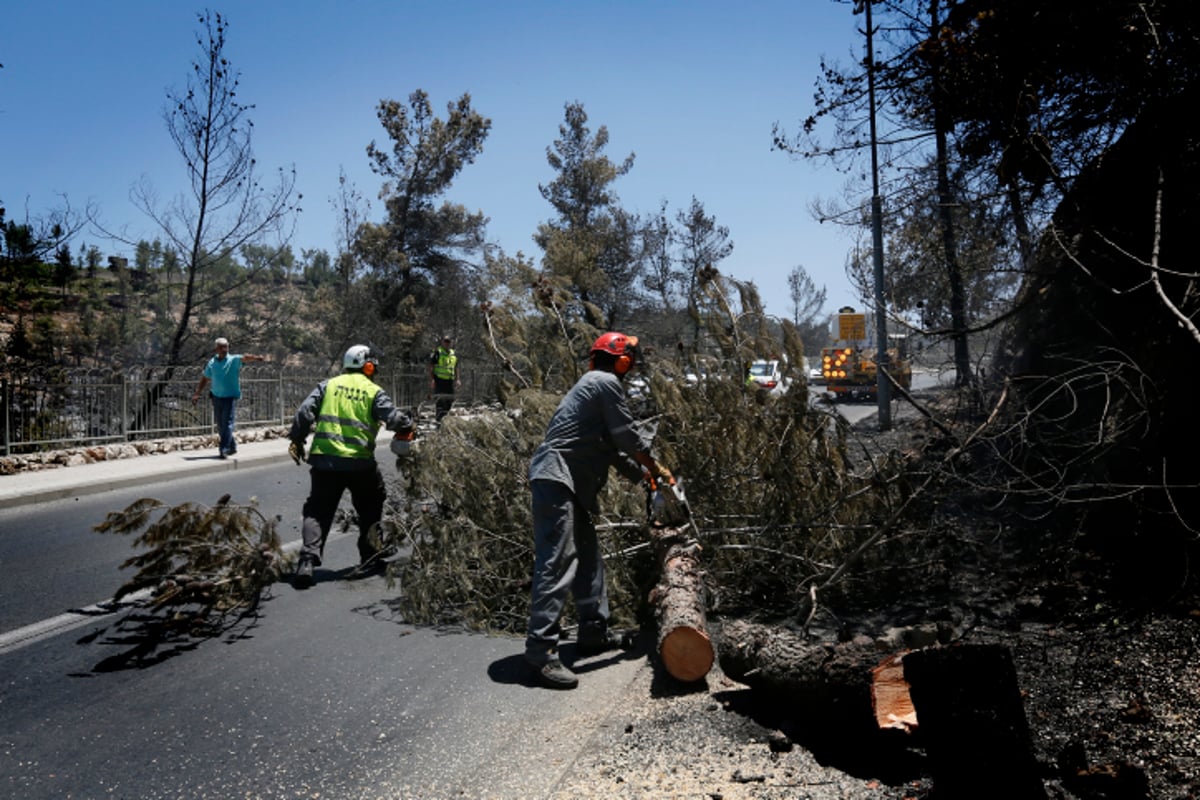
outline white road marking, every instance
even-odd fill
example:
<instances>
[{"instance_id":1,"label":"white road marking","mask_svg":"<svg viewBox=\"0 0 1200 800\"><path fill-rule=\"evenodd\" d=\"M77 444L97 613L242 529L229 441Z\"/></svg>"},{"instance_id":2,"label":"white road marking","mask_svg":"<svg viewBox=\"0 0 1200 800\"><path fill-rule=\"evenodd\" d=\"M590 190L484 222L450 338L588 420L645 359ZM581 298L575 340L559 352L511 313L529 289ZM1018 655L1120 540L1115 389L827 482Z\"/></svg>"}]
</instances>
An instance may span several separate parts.
<instances>
[{"instance_id":1,"label":"white road marking","mask_svg":"<svg viewBox=\"0 0 1200 800\"><path fill-rule=\"evenodd\" d=\"M152 589L144 589L126 596L119 602L105 600L0 634L0 656L34 643L84 626L101 618L138 605L152 596ZM301 542L297 540L284 544L281 548L285 555L300 548ZM329 541L348 535L344 532L330 534Z\"/></svg>"},{"instance_id":2,"label":"white road marking","mask_svg":"<svg viewBox=\"0 0 1200 800\"><path fill-rule=\"evenodd\" d=\"M150 597L152 593L148 588L128 595L119 602L105 601L34 623L12 631L0 634L0 655L36 642L74 629L95 621L99 617L109 615L133 606Z\"/></svg>"}]
</instances>

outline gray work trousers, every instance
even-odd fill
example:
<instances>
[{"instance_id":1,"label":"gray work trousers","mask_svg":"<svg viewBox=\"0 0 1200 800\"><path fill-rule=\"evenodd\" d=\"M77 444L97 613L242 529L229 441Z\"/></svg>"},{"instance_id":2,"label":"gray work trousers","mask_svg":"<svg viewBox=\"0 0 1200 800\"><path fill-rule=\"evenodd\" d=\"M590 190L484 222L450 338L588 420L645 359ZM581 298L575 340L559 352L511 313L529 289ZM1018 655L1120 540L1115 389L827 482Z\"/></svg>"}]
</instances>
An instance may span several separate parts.
<instances>
[{"instance_id":1,"label":"gray work trousers","mask_svg":"<svg viewBox=\"0 0 1200 800\"><path fill-rule=\"evenodd\" d=\"M311 489L302 509L302 543L301 554L310 557L318 567L322 562L323 550L344 492L349 491L353 506L358 516L359 532L357 543L361 562L368 562L376 556L376 550L369 540L370 528L380 522L386 497L386 485L377 464L372 462L369 469L337 470L310 469Z\"/></svg>"},{"instance_id":2,"label":"gray work trousers","mask_svg":"<svg viewBox=\"0 0 1200 800\"><path fill-rule=\"evenodd\" d=\"M592 516L580 503L568 487L556 481L534 480L532 484L532 505L535 546L535 559L532 579L530 616L524 657L533 664L541 664L556 655L561 631L561 617L569 594L573 595L580 624L606 628L609 615L609 607L605 578L605 569Z\"/></svg>"}]
</instances>

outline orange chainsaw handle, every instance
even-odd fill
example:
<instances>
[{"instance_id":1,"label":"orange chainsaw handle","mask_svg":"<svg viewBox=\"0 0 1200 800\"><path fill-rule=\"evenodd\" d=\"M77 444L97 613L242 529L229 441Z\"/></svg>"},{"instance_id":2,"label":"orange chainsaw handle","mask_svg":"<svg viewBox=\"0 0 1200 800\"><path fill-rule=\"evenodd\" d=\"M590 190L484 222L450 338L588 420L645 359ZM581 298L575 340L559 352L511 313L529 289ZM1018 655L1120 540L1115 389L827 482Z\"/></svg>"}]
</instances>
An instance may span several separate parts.
<instances>
[{"instance_id":1,"label":"orange chainsaw handle","mask_svg":"<svg viewBox=\"0 0 1200 800\"><path fill-rule=\"evenodd\" d=\"M649 453L643 452L639 452L634 455L634 460L641 465L649 476L650 484L652 490L657 487L655 479L656 474L659 478L665 479L668 485L674 485L675 481L673 476L670 471L656 461Z\"/></svg>"}]
</instances>

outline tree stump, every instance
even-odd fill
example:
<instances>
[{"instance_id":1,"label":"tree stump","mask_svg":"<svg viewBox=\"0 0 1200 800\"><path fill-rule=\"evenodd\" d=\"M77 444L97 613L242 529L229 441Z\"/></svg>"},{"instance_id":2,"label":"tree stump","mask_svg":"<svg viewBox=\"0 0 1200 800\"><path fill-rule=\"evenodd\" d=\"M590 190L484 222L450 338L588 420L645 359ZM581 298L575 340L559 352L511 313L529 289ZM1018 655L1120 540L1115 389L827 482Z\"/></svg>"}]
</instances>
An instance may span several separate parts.
<instances>
[{"instance_id":1,"label":"tree stump","mask_svg":"<svg viewBox=\"0 0 1200 800\"><path fill-rule=\"evenodd\" d=\"M686 536L683 528L651 527L651 534L659 564L658 584L650 591L649 602L654 609L658 633L657 648L662 664L671 676L682 682L694 682L706 677L715 660L714 647L707 631L704 578L700 562L700 544Z\"/></svg>"},{"instance_id":2,"label":"tree stump","mask_svg":"<svg viewBox=\"0 0 1200 800\"><path fill-rule=\"evenodd\" d=\"M1047 797L1032 750L1030 734L1011 654L1002 645L960 645L915 651L903 657L904 671L928 756L934 789L939 798L1043 798Z\"/></svg>"},{"instance_id":3,"label":"tree stump","mask_svg":"<svg viewBox=\"0 0 1200 800\"><path fill-rule=\"evenodd\" d=\"M872 706L874 711L876 722L881 729L895 729L910 733L916 731L918 724L917 716L911 697L910 687L904 677L904 653L888 657L872 670Z\"/></svg>"},{"instance_id":4,"label":"tree stump","mask_svg":"<svg viewBox=\"0 0 1200 800\"><path fill-rule=\"evenodd\" d=\"M865 640L833 644L808 641L790 630L735 620L722 626L718 639L720 664L726 676L785 700L825 732L837 732L864 746L890 728L914 733L927 754L937 796L949 800L988 798L1045 798L1012 660L1007 648L997 645L936 646L883 655L873 641Z\"/></svg>"}]
</instances>

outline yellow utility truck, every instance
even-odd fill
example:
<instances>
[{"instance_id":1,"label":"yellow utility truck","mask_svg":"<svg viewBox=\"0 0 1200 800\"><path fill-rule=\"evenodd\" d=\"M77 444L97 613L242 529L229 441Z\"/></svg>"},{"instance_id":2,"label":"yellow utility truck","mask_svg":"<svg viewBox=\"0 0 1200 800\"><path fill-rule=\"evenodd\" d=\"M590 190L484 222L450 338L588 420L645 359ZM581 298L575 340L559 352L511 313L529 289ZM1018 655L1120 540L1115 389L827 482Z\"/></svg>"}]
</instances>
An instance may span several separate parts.
<instances>
[{"instance_id":1,"label":"yellow utility truck","mask_svg":"<svg viewBox=\"0 0 1200 800\"><path fill-rule=\"evenodd\" d=\"M842 307L836 317L837 334L834 346L823 348L821 356L821 372L828 392L834 400L873 399L877 398L877 348L864 346L867 340L866 316L850 307ZM911 386L911 364L907 357L904 337L894 337L898 345L887 349L889 374L906 390Z\"/></svg>"}]
</instances>

